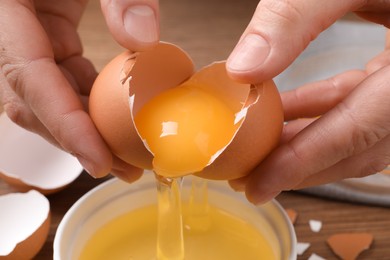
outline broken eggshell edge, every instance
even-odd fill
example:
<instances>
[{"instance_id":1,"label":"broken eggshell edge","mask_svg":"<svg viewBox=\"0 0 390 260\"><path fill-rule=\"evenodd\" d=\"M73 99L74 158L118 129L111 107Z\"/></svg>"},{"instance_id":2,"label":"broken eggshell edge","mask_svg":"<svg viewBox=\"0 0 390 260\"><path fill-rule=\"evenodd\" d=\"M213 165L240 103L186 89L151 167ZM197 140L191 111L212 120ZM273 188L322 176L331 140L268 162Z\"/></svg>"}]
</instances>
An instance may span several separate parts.
<instances>
[{"instance_id":1,"label":"broken eggshell edge","mask_svg":"<svg viewBox=\"0 0 390 260\"><path fill-rule=\"evenodd\" d=\"M49 232L51 219L50 214L50 205L48 199L42 194L34 190L30 190L29 192L23 193L12 193L0 196L0 208L4 209L0 216L0 225L2 232L0 232L0 259L14 260L21 259L32 259L40 250L44 244L48 236Z\"/></svg>"},{"instance_id":2,"label":"broken eggshell edge","mask_svg":"<svg viewBox=\"0 0 390 260\"><path fill-rule=\"evenodd\" d=\"M143 95L137 95L138 102L131 109L136 113L145 102L165 89L179 85L190 77L194 72L194 67L193 63L189 57L184 51L173 45L164 43L161 43L153 49L149 51L137 54L126 51L116 57L105 66L96 79L91 92L89 106L90 115L103 138L114 154L124 161L140 168L147 169L152 169L152 162L153 156L147 149L139 136L132 119L129 101L130 96L135 94L130 92L129 83L133 86L132 90ZM149 89L152 85L153 89Z\"/></svg>"},{"instance_id":3,"label":"broken eggshell edge","mask_svg":"<svg viewBox=\"0 0 390 260\"><path fill-rule=\"evenodd\" d=\"M50 194L61 190L74 181L80 175L83 170L82 166L75 157L61 150L48 142L40 136L24 129L13 122L9 119L5 112L0 115L0 178L17 190L23 192L33 189L37 190L44 194Z\"/></svg>"},{"instance_id":4,"label":"broken eggshell edge","mask_svg":"<svg viewBox=\"0 0 390 260\"><path fill-rule=\"evenodd\" d=\"M222 99L225 103L245 119L234 138L224 151L220 153L210 165L196 175L209 179L232 179L245 176L278 144L283 124L283 114L279 92L272 80L255 86L248 84L243 84L232 81L227 74L224 62L217 62L207 66L195 73L193 63L189 56L180 48L172 44L162 43L150 51L139 53L124 52L112 60L101 72L95 82L90 95L90 114L97 128L113 153L121 159L140 168L151 169L153 156L138 133L133 117L146 102L166 89L178 86L187 80L197 82L206 87L208 91ZM261 138L254 136L260 134ZM246 113L246 117L241 115Z\"/></svg>"},{"instance_id":5,"label":"broken eggshell edge","mask_svg":"<svg viewBox=\"0 0 390 260\"><path fill-rule=\"evenodd\" d=\"M245 119L248 110L252 105L256 103L259 97L258 89L254 86L240 84L232 81L228 77L225 70L225 62L215 62L210 65L205 67L194 74L189 79L185 81L185 84L194 85L208 93L219 98L224 103L233 111L235 112L235 124L238 124L237 130L227 144L215 153L210 159L208 163L202 172L218 158L234 139L235 135L236 135ZM129 100L130 111L133 125L147 150L153 155L147 143L138 132L134 119L135 118L134 107L140 108L152 97L148 96L145 99L144 91L138 90L140 91L133 90L131 80L128 81L129 89L131 94ZM167 89L152 89L158 94ZM140 99L145 102L137 103ZM222 179L226 178L219 175ZM135 86L139 86L136 83Z\"/></svg>"},{"instance_id":6,"label":"broken eggshell edge","mask_svg":"<svg viewBox=\"0 0 390 260\"><path fill-rule=\"evenodd\" d=\"M239 178L245 176L275 148L279 142L283 126L283 110L280 95L273 81L269 80L262 83L254 85L238 83L231 80L227 73L225 66L225 62L218 62L210 65L197 73L193 76L193 80L202 80L207 86L209 91L215 91L215 94L236 111L243 117L241 124L233 138L224 151L216 158L214 162L195 175L208 179L221 180L226 180Z\"/></svg>"}]
</instances>

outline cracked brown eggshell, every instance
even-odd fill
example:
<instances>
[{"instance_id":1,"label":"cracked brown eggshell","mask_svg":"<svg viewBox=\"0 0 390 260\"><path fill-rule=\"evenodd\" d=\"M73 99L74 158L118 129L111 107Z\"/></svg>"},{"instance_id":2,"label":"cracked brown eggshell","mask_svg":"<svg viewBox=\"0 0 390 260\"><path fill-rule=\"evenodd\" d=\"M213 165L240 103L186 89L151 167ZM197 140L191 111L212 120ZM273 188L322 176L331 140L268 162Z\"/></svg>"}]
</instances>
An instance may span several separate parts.
<instances>
[{"instance_id":1,"label":"cracked brown eggshell","mask_svg":"<svg viewBox=\"0 0 390 260\"><path fill-rule=\"evenodd\" d=\"M19 191L24 192L32 189L37 190L44 194L50 194L62 190L76 179L84 169L75 157L49 143L39 135L28 131L19 126L10 120L6 114L2 113L0 116L0 178Z\"/></svg>"},{"instance_id":2,"label":"cracked brown eggshell","mask_svg":"<svg viewBox=\"0 0 390 260\"><path fill-rule=\"evenodd\" d=\"M166 89L176 87L188 80L206 88L210 92L221 99L236 112L236 118L243 118L235 135L229 144L209 165L196 175L209 179L227 180L242 177L249 173L259 162L265 158L278 143L283 125L283 111L279 93L272 80L257 85L243 84L232 81L228 76L225 67L225 62L217 62L203 68L194 74L194 63L183 50L172 44L166 43L161 43L150 51L139 53L134 53L127 51L114 58L101 72L92 87L89 105L90 115L100 133L114 154L123 160L135 166L146 169L152 169L153 155L147 149L138 133L133 119L139 110L146 102Z\"/></svg>"},{"instance_id":3,"label":"cracked brown eggshell","mask_svg":"<svg viewBox=\"0 0 390 260\"><path fill-rule=\"evenodd\" d=\"M50 207L48 199L44 195L34 190L32 190L26 193L12 193L0 196L0 254L0 259L12 260L31 259L38 253L44 244L48 236L50 225Z\"/></svg>"}]
</instances>

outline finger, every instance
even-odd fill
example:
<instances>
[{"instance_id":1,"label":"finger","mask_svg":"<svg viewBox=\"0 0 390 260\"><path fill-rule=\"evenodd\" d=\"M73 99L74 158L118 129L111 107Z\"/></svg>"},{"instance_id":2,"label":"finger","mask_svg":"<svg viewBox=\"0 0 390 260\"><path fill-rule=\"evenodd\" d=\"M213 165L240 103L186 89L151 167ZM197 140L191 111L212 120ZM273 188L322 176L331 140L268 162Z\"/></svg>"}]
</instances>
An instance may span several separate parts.
<instances>
[{"instance_id":1,"label":"finger","mask_svg":"<svg viewBox=\"0 0 390 260\"><path fill-rule=\"evenodd\" d=\"M390 163L390 137L388 136L371 148L361 153L341 161L335 165L315 174L308 176L308 178L304 179L302 183L298 184L294 189L300 189L312 186L334 182L353 177L364 177L381 171L387 167Z\"/></svg>"},{"instance_id":2,"label":"finger","mask_svg":"<svg viewBox=\"0 0 390 260\"><path fill-rule=\"evenodd\" d=\"M0 38L0 66L4 76L14 92L29 106L31 110L61 146L65 150L75 155L87 171L97 177L107 174L111 168L112 156L107 146L96 130L88 114L84 111L80 100L55 63L50 43L46 36L45 32L36 18L31 1L24 1L23 6L16 1L2 1L3 8L0 8L0 24L2 24L2 34ZM21 115L22 111L17 111L11 119L18 121L25 120L25 125L29 122L28 115Z\"/></svg>"},{"instance_id":3,"label":"finger","mask_svg":"<svg viewBox=\"0 0 390 260\"><path fill-rule=\"evenodd\" d=\"M304 118L305 119L300 119L294 120L289 122L284 125L280 141L280 145L286 143L291 140L294 136L304 129L309 125L315 121L316 119L312 118L308 119ZM241 178L230 180L229 181L229 185L236 191L244 191L247 183L250 178L249 176L246 176Z\"/></svg>"},{"instance_id":4,"label":"finger","mask_svg":"<svg viewBox=\"0 0 390 260\"><path fill-rule=\"evenodd\" d=\"M227 61L227 70L230 76L235 80L253 83L263 82L266 79L272 78L284 70L319 33L323 31L339 18L343 16L347 11L358 9L365 1L360 1L350 0L346 1L330 0L329 1L283 0L279 1L269 0L260 1L253 17Z\"/></svg>"},{"instance_id":5,"label":"finger","mask_svg":"<svg viewBox=\"0 0 390 260\"><path fill-rule=\"evenodd\" d=\"M73 56L61 61L60 65L66 69L72 77L75 82L77 86L78 92L83 95L89 95L90 91L95 79L96 79L97 73L92 63L88 60L81 56Z\"/></svg>"},{"instance_id":6,"label":"finger","mask_svg":"<svg viewBox=\"0 0 390 260\"><path fill-rule=\"evenodd\" d=\"M388 76L390 72L390 67L385 67L365 80L345 99L337 106L303 130L286 144L282 145L267 157L251 175L246 187L246 194L249 200L255 203L261 203L270 199L283 190L291 190L310 176L326 169L349 157L354 156L372 147L386 137L390 131L390 124L388 117L390 106L387 101L390 90L388 86Z\"/></svg>"},{"instance_id":7,"label":"finger","mask_svg":"<svg viewBox=\"0 0 390 260\"><path fill-rule=\"evenodd\" d=\"M156 45L159 40L159 15L158 0L109 0L101 0L102 10L106 20L109 29L116 41L124 47L133 51L143 51Z\"/></svg>"},{"instance_id":8,"label":"finger","mask_svg":"<svg viewBox=\"0 0 390 260\"><path fill-rule=\"evenodd\" d=\"M364 71L356 70L348 71L325 80L314 82L292 90L282 93L281 95L284 111L284 116L286 121L292 120L298 118L319 116L330 110L344 99L367 75Z\"/></svg>"},{"instance_id":9,"label":"finger","mask_svg":"<svg viewBox=\"0 0 390 260\"><path fill-rule=\"evenodd\" d=\"M61 71L66 79L66 80L70 86L71 86L78 96L83 106L83 109L86 111L90 110L89 109L88 103L89 99L89 94L84 95L80 92L84 90L80 88L83 86L80 86L77 82L77 76L71 74L64 66L60 65L58 65L58 67Z\"/></svg>"},{"instance_id":10,"label":"finger","mask_svg":"<svg viewBox=\"0 0 390 260\"><path fill-rule=\"evenodd\" d=\"M375 57L366 64L366 70L368 74L370 74L386 66L390 65L390 49L384 51Z\"/></svg>"},{"instance_id":11,"label":"finger","mask_svg":"<svg viewBox=\"0 0 390 260\"><path fill-rule=\"evenodd\" d=\"M389 28L390 28L389 11L390 13L390 1L367 1L367 4L356 12L356 14L365 19L376 23L381 24Z\"/></svg>"},{"instance_id":12,"label":"finger","mask_svg":"<svg viewBox=\"0 0 390 260\"><path fill-rule=\"evenodd\" d=\"M283 129L280 140L280 144L284 144L288 142L296 135L308 126L314 122L318 118L298 118L300 119L293 120L286 123Z\"/></svg>"},{"instance_id":13,"label":"finger","mask_svg":"<svg viewBox=\"0 0 390 260\"><path fill-rule=\"evenodd\" d=\"M81 55L82 49L82 44L76 29L81 18L87 2L86 0L72 1L54 1L36 0L34 1L29 1L34 3L36 16L39 18L40 24L44 29L46 34L49 36L48 39L53 50L56 62L60 62L71 56ZM21 2L25 2L25 0L20 0Z\"/></svg>"},{"instance_id":14,"label":"finger","mask_svg":"<svg viewBox=\"0 0 390 260\"><path fill-rule=\"evenodd\" d=\"M36 133L40 133L44 138L54 145L61 147L46 128L39 120L31 110L18 95L15 94L2 74L0 72L0 82L1 102L4 112L16 123L22 127L28 130Z\"/></svg>"},{"instance_id":15,"label":"finger","mask_svg":"<svg viewBox=\"0 0 390 260\"><path fill-rule=\"evenodd\" d=\"M126 182L131 183L137 180L141 177L143 173L143 169L138 168L127 163L117 157L114 157L113 162L113 166L111 172L111 174L121 179Z\"/></svg>"},{"instance_id":16,"label":"finger","mask_svg":"<svg viewBox=\"0 0 390 260\"><path fill-rule=\"evenodd\" d=\"M385 50L375 57L368 62L366 66L366 70L368 74L370 74L386 66L390 65L390 30L387 30L386 35L386 37Z\"/></svg>"},{"instance_id":17,"label":"finger","mask_svg":"<svg viewBox=\"0 0 390 260\"><path fill-rule=\"evenodd\" d=\"M390 49L390 31L389 28L386 32L386 38L385 45L385 49Z\"/></svg>"},{"instance_id":18,"label":"finger","mask_svg":"<svg viewBox=\"0 0 390 260\"><path fill-rule=\"evenodd\" d=\"M96 177L104 176L108 173L111 167L111 154L106 145L95 128L89 116L84 110L82 105L77 95L54 63L45 60L31 62L18 72L18 79L14 83L15 85L14 89L25 102L29 104L32 110L37 117L50 132L53 137L59 142L64 150L75 155L90 174ZM45 81L41 81L37 75L42 75L42 73L46 73Z\"/></svg>"},{"instance_id":19,"label":"finger","mask_svg":"<svg viewBox=\"0 0 390 260\"><path fill-rule=\"evenodd\" d=\"M228 183L232 189L238 192L242 192L245 191L246 186L249 179L250 179L249 176L244 176L244 177L236 179L228 180Z\"/></svg>"}]
</instances>

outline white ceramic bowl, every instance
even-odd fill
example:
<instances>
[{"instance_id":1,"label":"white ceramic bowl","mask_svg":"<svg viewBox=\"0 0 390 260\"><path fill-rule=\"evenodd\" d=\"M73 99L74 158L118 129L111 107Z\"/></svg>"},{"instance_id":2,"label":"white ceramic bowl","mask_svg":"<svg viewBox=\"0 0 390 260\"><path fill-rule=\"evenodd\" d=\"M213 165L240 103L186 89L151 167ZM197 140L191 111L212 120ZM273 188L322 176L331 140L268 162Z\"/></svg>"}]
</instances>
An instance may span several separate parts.
<instances>
[{"instance_id":1,"label":"white ceramic bowl","mask_svg":"<svg viewBox=\"0 0 390 260\"><path fill-rule=\"evenodd\" d=\"M77 259L86 243L93 234L104 224L117 217L137 208L153 204L157 201L156 187L153 173L146 172L142 178L133 184L128 184L116 179L109 180L90 191L76 202L65 215L58 228L54 241L54 260L64 260ZM224 181L210 181L208 184L209 189L208 193L210 203L224 210L244 219L257 227L264 234L274 247L276 251L280 253L280 259L285 260L296 259L296 238L293 226L281 206L274 200L262 206L257 207L249 203L241 193L235 193ZM191 185L190 178L186 177L183 184L183 199L185 200L188 195L188 191Z\"/></svg>"}]
</instances>

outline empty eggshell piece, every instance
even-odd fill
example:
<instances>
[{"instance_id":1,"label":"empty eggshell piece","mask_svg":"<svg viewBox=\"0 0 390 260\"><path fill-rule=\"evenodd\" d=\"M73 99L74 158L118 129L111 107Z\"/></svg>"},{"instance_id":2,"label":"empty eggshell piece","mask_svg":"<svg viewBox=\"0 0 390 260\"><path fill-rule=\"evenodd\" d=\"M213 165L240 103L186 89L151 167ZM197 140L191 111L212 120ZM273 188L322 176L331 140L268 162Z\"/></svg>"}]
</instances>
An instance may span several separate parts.
<instances>
[{"instance_id":1,"label":"empty eggshell piece","mask_svg":"<svg viewBox=\"0 0 390 260\"><path fill-rule=\"evenodd\" d=\"M39 251L41 249L47 238L50 226L50 209L49 202L45 196L34 190L32 190L26 193L13 193L0 196L0 246L0 259L14 260L27 259L32 259Z\"/></svg>"},{"instance_id":2,"label":"empty eggshell piece","mask_svg":"<svg viewBox=\"0 0 390 260\"><path fill-rule=\"evenodd\" d=\"M368 249L372 243L373 239L373 235L369 233L340 233L331 236L327 239L327 243L331 248L333 252L343 260L355 260L363 251Z\"/></svg>"},{"instance_id":3,"label":"empty eggshell piece","mask_svg":"<svg viewBox=\"0 0 390 260\"><path fill-rule=\"evenodd\" d=\"M176 46L168 43L160 43L155 49L137 54L126 52L118 56L105 67L96 80L92 89L90 99L90 114L97 128L115 155L127 162L141 168L151 169L153 156L139 135L134 122L134 117L143 105L153 97L165 90L178 86L185 81L192 82L197 86L204 86L208 92L219 98L236 113L236 120L241 124L232 140L211 159L209 165L195 175L209 179L235 179L246 175L278 144L283 124L283 113L280 96L275 84L271 80L258 85L242 84L232 81L227 75L224 62L216 62L195 73L193 63L185 52Z\"/></svg>"},{"instance_id":4,"label":"empty eggshell piece","mask_svg":"<svg viewBox=\"0 0 390 260\"><path fill-rule=\"evenodd\" d=\"M38 135L30 132L20 127L11 121L5 113L0 114L0 178L20 191L24 192L33 189L38 190L44 194L52 193L62 189L72 182L79 176L83 169L81 165L76 158L49 143Z\"/></svg>"}]
</instances>

